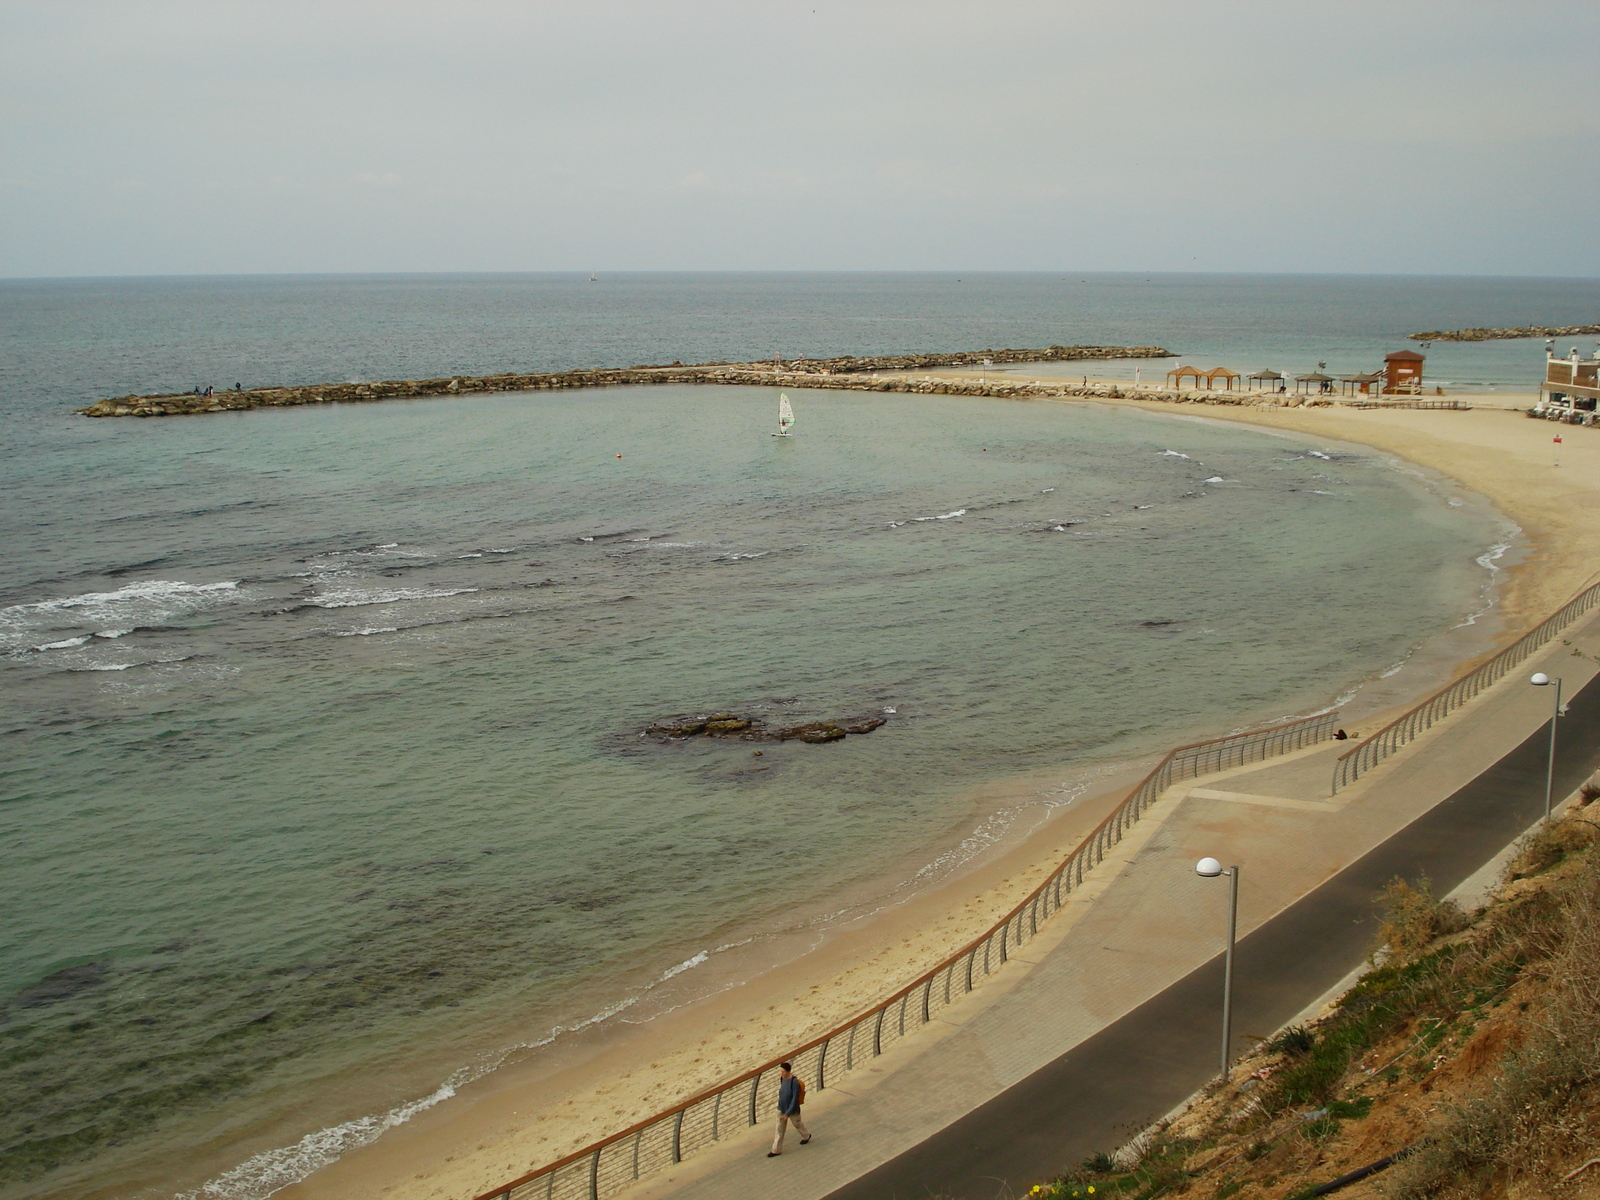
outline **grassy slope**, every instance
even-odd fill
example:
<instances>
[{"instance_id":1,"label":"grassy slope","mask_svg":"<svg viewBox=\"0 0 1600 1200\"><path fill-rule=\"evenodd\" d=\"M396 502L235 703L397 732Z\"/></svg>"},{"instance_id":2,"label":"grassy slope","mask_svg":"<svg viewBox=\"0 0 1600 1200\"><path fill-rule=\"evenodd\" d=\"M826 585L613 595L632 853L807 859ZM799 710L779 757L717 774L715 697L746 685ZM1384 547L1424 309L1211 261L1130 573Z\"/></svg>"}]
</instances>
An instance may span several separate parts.
<instances>
[{"instance_id":1,"label":"grassy slope","mask_svg":"<svg viewBox=\"0 0 1600 1200\"><path fill-rule=\"evenodd\" d=\"M1337 1192L1341 1199L1600 1197L1600 1152L1600 804L1578 809L1530 840L1492 901L1470 918L1431 897L1426 882L1395 881L1386 892L1377 966L1309 1028L1288 1030L1241 1061L1227 1084L1212 1087L1180 1117L1149 1135L1140 1149L1092 1159L1072 1174L1034 1187L1040 1200L1147 1200L1158 1196L1218 1200L1228 1197L1293 1197L1409 1146L1416 1149L1393 1167Z\"/></svg>"}]
</instances>

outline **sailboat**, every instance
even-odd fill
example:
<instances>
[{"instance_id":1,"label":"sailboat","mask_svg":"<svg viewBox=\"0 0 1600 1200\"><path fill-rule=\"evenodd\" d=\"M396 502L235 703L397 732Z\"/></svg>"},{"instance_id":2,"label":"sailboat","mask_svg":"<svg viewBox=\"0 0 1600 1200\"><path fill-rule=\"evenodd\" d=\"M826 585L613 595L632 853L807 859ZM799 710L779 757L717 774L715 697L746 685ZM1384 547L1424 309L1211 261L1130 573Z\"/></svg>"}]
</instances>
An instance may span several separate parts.
<instances>
[{"instance_id":1,"label":"sailboat","mask_svg":"<svg viewBox=\"0 0 1600 1200\"><path fill-rule=\"evenodd\" d=\"M790 436L788 432L795 422L794 413L786 394L780 393L778 412L778 419L779 431L772 436L785 437Z\"/></svg>"},{"instance_id":2,"label":"sailboat","mask_svg":"<svg viewBox=\"0 0 1600 1200\"><path fill-rule=\"evenodd\" d=\"M597 277L595 273L591 271L588 281L592 283L597 281Z\"/></svg>"}]
</instances>

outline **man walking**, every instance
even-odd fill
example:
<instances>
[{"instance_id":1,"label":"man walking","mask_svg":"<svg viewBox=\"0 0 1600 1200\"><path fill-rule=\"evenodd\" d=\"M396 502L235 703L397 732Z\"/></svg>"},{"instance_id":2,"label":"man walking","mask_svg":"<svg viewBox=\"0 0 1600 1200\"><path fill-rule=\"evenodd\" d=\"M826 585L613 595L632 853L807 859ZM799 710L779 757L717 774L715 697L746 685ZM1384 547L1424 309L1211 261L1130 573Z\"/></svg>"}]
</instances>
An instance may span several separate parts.
<instances>
[{"instance_id":1,"label":"man walking","mask_svg":"<svg viewBox=\"0 0 1600 1200\"><path fill-rule=\"evenodd\" d=\"M804 1098L804 1083L792 1074L792 1064L784 1061L781 1065L777 1107L778 1115L774 1139L767 1158L781 1155L787 1126L791 1121L801 1136L801 1145L807 1144L811 1140L811 1136L801 1118L801 1108Z\"/></svg>"}]
</instances>

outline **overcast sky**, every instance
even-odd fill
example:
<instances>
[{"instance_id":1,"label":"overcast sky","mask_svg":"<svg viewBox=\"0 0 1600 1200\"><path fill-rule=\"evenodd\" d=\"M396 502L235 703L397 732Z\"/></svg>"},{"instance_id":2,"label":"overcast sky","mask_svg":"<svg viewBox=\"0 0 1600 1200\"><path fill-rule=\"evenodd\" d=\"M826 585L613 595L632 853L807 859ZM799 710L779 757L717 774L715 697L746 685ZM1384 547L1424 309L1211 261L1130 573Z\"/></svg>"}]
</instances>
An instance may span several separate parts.
<instances>
[{"instance_id":1,"label":"overcast sky","mask_svg":"<svg viewBox=\"0 0 1600 1200\"><path fill-rule=\"evenodd\" d=\"M893 1L354 2L0 2L0 276L402 271L884 269L1308 271L1600 276L1600 4L1169 0Z\"/></svg>"}]
</instances>

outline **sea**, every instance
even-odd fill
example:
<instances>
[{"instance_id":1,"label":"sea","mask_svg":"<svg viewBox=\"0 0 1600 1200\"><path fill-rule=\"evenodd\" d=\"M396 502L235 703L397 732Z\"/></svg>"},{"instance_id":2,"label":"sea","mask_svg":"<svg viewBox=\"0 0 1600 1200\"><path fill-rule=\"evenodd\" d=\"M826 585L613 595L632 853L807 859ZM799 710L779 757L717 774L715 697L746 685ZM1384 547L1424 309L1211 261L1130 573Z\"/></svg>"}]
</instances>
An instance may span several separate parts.
<instances>
[{"instance_id":1,"label":"sea","mask_svg":"<svg viewBox=\"0 0 1600 1200\"><path fill-rule=\"evenodd\" d=\"M994 781L1051 768L1082 781L1185 740L1326 709L1452 630L1490 624L1496 575L1518 542L1503 516L1450 483L1367 449L1104 406L816 390L794 393L794 436L775 439L775 389L683 386L436 398L148 420L85 420L73 408L126 393L663 363L1081 344L1158 344L1205 368L1370 371L1414 329L1593 322L1600 281L1522 279L1059 274L574 274L0 280L0 732L0 885L0 1197L260 1199L407 1120L508 1059L646 1015L663 986L682 998L718 954L900 900L965 864L1029 814L978 799ZM1542 342L1432 345L1426 378L1460 391L1532 391L1542 374ZM877 729L828 744L658 741L643 732L658 720L731 711L770 724L882 719ZM1162 376L1175 360L1086 365L1090 376ZM1071 805L1083 788L1067 785L1022 807Z\"/></svg>"}]
</instances>

